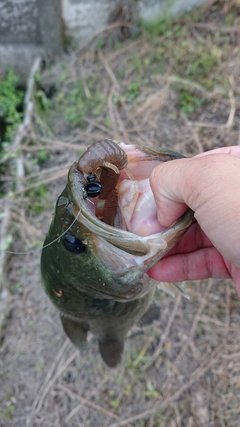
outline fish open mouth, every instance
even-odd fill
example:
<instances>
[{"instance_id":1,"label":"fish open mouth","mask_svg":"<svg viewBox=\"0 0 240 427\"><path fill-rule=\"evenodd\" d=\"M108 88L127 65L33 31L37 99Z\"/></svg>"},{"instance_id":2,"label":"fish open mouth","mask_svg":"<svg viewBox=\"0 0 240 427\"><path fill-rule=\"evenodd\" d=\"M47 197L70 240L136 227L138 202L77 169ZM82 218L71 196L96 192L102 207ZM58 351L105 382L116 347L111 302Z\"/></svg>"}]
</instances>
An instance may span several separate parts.
<instances>
[{"instance_id":1,"label":"fish open mouth","mask_svg":"<svg viewBox=\"0 0 240 427\"><path fill-rule=\"evenodd\" d=\"M157 153L148 149L126 144L122 142L116 143L110 140L104 140L97 143L90 147L86 153L82 156L76 164L76 169L83 174L84 179L84 183L82 187L83 197L88 208L94 216L104 223L119 229L127 231L139 236L148 236L163 231L165 228L160 225L157 219L157 215L156 206L153 194L150 187L149 178L152 170L162 162L176 158L172 152L163 152Z\"/></svg>"},{"instance_id":2,"label":"fish open mouth","mask_svg":"<svg viewBox=\"0 0 240 427\"><path fill-rule=\"evenodd\" d=\"M152 170L161 163L183 157L179 154L168 150L159 150L107 140L103 140L92 145L73 165L69 173L69 181L75 209L75 216L80 214L80 221L95 235L101 237L113 245L133 255L145 256L151 252L150 246L157 246L158 250L167 248L169 242L173 237L173 233L179 235L180 231L186 229L191 223L192 215L188 212L171 227L167 229L158 223L156 205L149 181Z\"/></svg>"}]
</instances>

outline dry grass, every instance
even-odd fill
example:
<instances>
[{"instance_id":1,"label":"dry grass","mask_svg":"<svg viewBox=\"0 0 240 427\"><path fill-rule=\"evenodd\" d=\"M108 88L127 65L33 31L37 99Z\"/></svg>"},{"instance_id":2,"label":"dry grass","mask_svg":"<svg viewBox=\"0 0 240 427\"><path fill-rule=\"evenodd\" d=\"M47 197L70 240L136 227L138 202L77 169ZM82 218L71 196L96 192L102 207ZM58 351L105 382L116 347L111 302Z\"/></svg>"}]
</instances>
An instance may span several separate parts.
<instances>
[{"instance_id":1,"label":"dry grass","mask_svg":"<svg viewBox=\"0 0 240 427\"><path fill-rule=\"evenodd\" d=\"M144 32L140 38L124 42L121 46L96 48L95 39L89 40L87 45L67 57L64 63L44 72L39 88L48 94L54 82L55 92L46 114L35 114L34 125L28 128L20 148L25 171L22 181L23 190L17 192L12 218L16 230L14 250L32 252L11 258L9 277L13 302L13 311L6 328L5 338L1 350L0 426L56 427L75 426L115 427L119 426L170 427L237 427L240 423L240 371L239 300L232 282L212 279L186 284L190 297L190 302L179 297L175 301L161 292L155 297L161 306L161 318L141 334L128 339L122 364L114 370L109 370L100 359L95 339L91 337L87 347L80 355L65 338L57 314L40 286L39 261L40 248L32 246L42 241L48 228L54 203L64 185L69 164L94 141L107 137L119 139L138 144L170 148L189 156L220 146L240 144L240 69L239 28L240 18L239 1L211 1L202 8L197 19L195 13L176 22L160 35ZM84 117L74 117L69 95L79 102L75 109L86 108ZM80 82L84 106L74 94L74 84ZM39 197L44 208L38 212ZM46 188L44 193L35 192L40 188Z\"/></svg>"}]
</instances>

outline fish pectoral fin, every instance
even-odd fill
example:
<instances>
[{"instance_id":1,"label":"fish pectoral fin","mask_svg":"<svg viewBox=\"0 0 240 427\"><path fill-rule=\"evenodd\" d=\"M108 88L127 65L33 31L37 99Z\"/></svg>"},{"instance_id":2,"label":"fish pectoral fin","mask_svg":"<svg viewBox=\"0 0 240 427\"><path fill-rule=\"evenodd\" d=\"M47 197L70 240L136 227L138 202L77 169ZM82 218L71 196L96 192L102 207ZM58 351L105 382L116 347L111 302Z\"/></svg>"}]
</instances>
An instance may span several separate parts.
<instances>
[{"instance_id":1,"label":"fish pectoral fin","mask_svg":"<svg viewBox=\"0 0 240 427\"><path fill-rule=\"evenodd\" d=\"M160 318L160 306L156 303L154 302L153 301L147 310L138 322L138 326L142 327L144 326L151 325L155 320L159 320Z\"/></svg>"},{"instance_id":2,"label":"fish pectoral fin","mask_svg":"<svg viewBox=\"0 0 240 427\"><path fill-rule=\"evenodd\" d=\"M112 368L116 366L120 363L122 354L124 347L124 341L122 341L114 339L107 338L99 341L99 350L102 357L104 361L108 366Z\"/></svg>"},{"instance_id":3,"label":"fish pectoral fin","mask_svg":"<svg viewBox=\"0 0 240 427\"><path fill-rule=\"evenodd\" d=\"M64 331L68 337L76 347L81 348L82 348L87 338L87 334L89 329L89 325L85 322L78 322L71 319L62 314L61 313L60 317Z\"/></svg>"}]
</instances>

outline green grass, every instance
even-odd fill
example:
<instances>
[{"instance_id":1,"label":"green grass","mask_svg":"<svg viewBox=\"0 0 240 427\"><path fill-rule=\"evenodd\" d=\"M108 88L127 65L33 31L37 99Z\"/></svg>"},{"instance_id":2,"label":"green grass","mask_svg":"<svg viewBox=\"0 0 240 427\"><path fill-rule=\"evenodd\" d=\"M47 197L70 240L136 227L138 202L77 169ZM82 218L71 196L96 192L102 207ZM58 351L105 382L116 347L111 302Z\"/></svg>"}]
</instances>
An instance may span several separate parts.
<instances>
[{"instance_id":1,"label":"green grass","mask_svg":"<svg viewBox=\"0 0 240 427\"><path fill-rule=\"evenodd\" d=\"M202 100L198 97L194 95L189 91L180 89L179 92L179 100L180 108L181 112L186 113L193 113L201 104L202 106Z\"/></svg>"},{"instance_id":2,"label":"green grass","mask_svg":"<svg viewBox=\"0 0 240 427\"><path fill-rule=\"evenodd\" d=\"M0 141L10 141L12 132L20 123L22 119L23 115L21 106L22 106L24 94L23 90L18 88L18 78L12 69L9 69L4 78L0 82L0 118L4 120L6 124L5 134L1 137Z\"/></svg>"},{"instance_id":3,"label":"green grass","mask_svg":"<svg viewBox=\"0 0 240 427\"><path fill-rule=\"evenodd\" d=\"M26 191L26 195L29 199L29 208L33 213L38 214L39 214L45 210L48 206L49 201L48 200L48 191L46 186L42 184L30 190Z\"/></svg>"},{"instance_id":4,"label":"green grass","mask_svg":"<svg viewBox=\"0 0 240 427\"><path fill-rule=\"evenodd\" d=\"M53 101L58 111L58 112L62 112L64 119L69 122L71 126L78 126L82 128L86 127L86 121L84 120L87 115L91 114L95 116L99 115L107 104L107 100L101 93L101 89L97 85L96 79L90 78L85 81L79 80L76 81L71 84L66 92L59 92Z\"/></svg>"},{"instance_id":5,"label":"green grass","mask_svg":"<svg viewBox=\"0 0 240 427\"><path fill-rule=\"evenodd\" d=\"M10 405L5 408L7 409L2 410L0 413L0 419L10 420L14 418L15 405L11 404Z\"/></svg>"},{"instance_id":6,"label":"green grass","mask_svg":"<svg viewBox=\"0 0 240 427\"><path fill-rule=\"evenodd\" d=\"M22 107L24 96L24 91L18 88L18 78L11 68L9 69L6 74L4 78L0 82L0 176L6 172L9 160L17 153L12 153L11 146L11 141L13 133L17 128L21 122L23 117ZM5 190L0 183L0 197Z\"/></svg>"},{"instance_id":7,"label":"green grass","mask_svg":"<svg viewBox=\"0 0 240 427\"><path fill-rule=\"evenodd\" d=\"M35 156L33 160L33 164L38 164L40 165L47 161L49 158L49 152L46 150L43 149L39 151Z\"/></svg>"}]
</instances>

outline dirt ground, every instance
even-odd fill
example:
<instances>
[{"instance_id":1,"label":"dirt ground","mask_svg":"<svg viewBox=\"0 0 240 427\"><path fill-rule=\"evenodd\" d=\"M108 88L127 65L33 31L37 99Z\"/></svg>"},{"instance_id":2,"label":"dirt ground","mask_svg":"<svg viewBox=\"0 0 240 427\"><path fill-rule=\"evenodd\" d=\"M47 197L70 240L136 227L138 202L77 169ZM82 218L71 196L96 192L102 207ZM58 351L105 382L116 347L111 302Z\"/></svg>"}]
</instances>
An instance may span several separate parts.
<instances>
[{"instance_id":1,"label":"dirt ground","mask_svg":"<svg viewBox=\"0 0 240 427\"><path fill-rule=\"evenodd\" d=\"M58 313L42 290L39 264L41 245L47 232L56 200L65 185L67 171L72 162L93 142L106 137L144 145L171 148L188 156L220 146L240 145L240 1L211 1L198 10L183 16L165 26L160 22L156 28L146 28L140 35L129 36L121 28L109 29L95 37L79 49L71 51L60 61L37 76L38 85L34 122L22 142L21 151L25 173L23 193L16 195L12 217L13 250L27 254L12 255L9 261L8 285L11 292L11 309L6 324L0 351L0 426L33 427L115 427L119 426L144 427L236 427L240 425L240 301L232 281L211 279L184 283L190 300L178 296L175 300L159 290L155 297L161 308L161 318L142 332L127 339L122 362L116 369L108 369L100 358L95 337L90 337L87 347L79 353L63 333ZM7 201L2 198L1 209Z\"/></svg>"}]
</instances>

